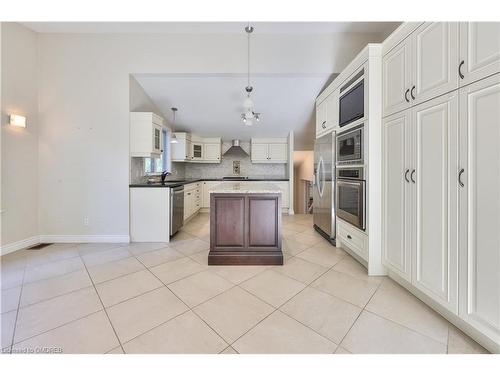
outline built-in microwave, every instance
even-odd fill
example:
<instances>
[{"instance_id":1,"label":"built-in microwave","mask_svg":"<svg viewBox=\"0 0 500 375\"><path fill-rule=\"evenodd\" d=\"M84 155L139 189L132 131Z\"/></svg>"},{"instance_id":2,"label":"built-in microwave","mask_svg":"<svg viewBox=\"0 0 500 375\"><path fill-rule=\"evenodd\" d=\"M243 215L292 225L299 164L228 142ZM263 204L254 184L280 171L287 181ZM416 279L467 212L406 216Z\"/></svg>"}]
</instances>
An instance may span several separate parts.
<instances>
[{"instance_id":1,"label":"built-in microwave","mask_svg":"<svg viewBox=\"0 0 500 375\"><path fill-rule=\"evenodd\" d=\"M357 74L348 82L344 86L340 88L339 109L339 127L343 127L354 121L364 117L364 77L363 79L364 70L362 70Z\"/></svg>"},{"instance_id":2,"label":"built-in microwave","mask_svg":"<svg viewBox=\"0 0 500 375\"><path fill-rule=\"evenodd\" d=\"M337 165L356 164L362 165L364 160L363 152L364 132L364 127L363 126L341 133L336 136Z\"/></svg>"}]
</instances>

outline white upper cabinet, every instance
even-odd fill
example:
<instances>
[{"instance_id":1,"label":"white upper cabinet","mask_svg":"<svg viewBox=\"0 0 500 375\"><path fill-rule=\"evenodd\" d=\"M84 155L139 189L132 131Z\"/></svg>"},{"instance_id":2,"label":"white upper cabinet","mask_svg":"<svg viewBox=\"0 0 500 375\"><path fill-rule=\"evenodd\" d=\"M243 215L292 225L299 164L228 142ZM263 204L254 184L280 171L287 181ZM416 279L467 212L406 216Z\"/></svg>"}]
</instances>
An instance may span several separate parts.
<instances>
[{"instance_id":1,"label":"white upper cabinet","mask_svg":"<svg viewBox=\"0 0 500 375\"><path fill-rule=\"evenodd\" d=\"M455 177L453 183L460 185L460 282L460 317L485 334L498 344L500 340L500 168L500 125L500 74L482 80L460 89L460 130L461 138L460 153L459 180Z\"/></svg>"},{"instance_id":2,"label":"white upper cabinet","mask_svg":"<svg viewBox=\"0 0 500 375\"><path fill-rule=\"evenodd\" d=\"M171 145L172 152L172 161L176 161L200 163L221 163L221 138L204 138L188 133L180 132L182 133L175 133L179 142Z\"/></svg>"},{"instance_id":3,"label":"white upper cabinet","mask_svg":"<svg viewBox=\"0 0 500 375\"><path fill-rule=\"evenodd\" d=\"M422 25L412 34L413 44L412 73L413 71L412 84L409 97L417 104L432 98L454 90L458 87L458 68L457 64L459 47L458 46L458 23L454 22L427 22Z\"/></svg>"},{"instance_id":4,"label":"white upper cabinet","mask_svg":"<svg viewBox=\"0 0 500 375\"><path fill-rule=\"evenodd\" d=\"M326 98L320 103L316 107L316 138L320 137L338 127L339 119L338 115L339 95L339 90L335 90Z\"/></svg>"},{"instance_id":5,"label":"white upper cabinet","mask_svg":"<svg viewBox=\"0 0 500 375\"><path fill-rule=\"evenodd\" d=\"M130 156L135 157L159 157L163 151L163 139L162 135L163 123L163 119L159 116L151 112L130 112Z\"/></svg>"},{"instance_id":6,"label":"white upper cabinet","mask_svg":"<svg viewBox=\"0 0 500 375\"><path fill-rule=\"evenodd\" d=\"M458 281L458 239L458 209L457 205L458 195L457 173L458 168L458 95L456 91L451 94L438 97L417 106L412 111L412 124L415 133L414 140L414 169L409 176L416 189L414 231L415 235L413 261L412 284L454 313L458 313Z\"/></svg>"},{"instance_id":7,"label":"white upper cabinet","mask_svg":"<svg viewBox=\"0 0 500 375\"><path fill-rule=\"evenodd\" d=\"M461 22L460 27L460 86L463 86L496 73L500 72L500 22Z\"/></svg>"},{"instance_id":8,"label":"white upper cabinet","mask_svg":"<svg viewBox=\"0 0 500 375\"><path fill-rule=\"evenodd\" d=\"M287 163L288 157L288 144L286 138L251 138L251 159L252 163Z\"/></svg>"},{"instance_id":9,"label":"white upper cabinet","mask_svg":"<svg viewBox=\"0 0 500 375\"><path fill-rule=\"evenodd\" d=\"M279 143L270 143L268 146L268 156L270 161L279 162L286 162L287 160L287 148L288 150L287 144Z\"/></svg>"},{"instance_id":10,"label":"white upper cabinet","mask_svg":"<svg viewBox=\"0 0 500 375\"><path fill-rule=\"evenodd\" d=\"M317 138L319 136L326 131L327 123L327 98L320 103L316 106L316 134Z\"/></svg>"},{"instance_id":11,"label":"white upper cabinet","mask_svg":"<svg viewBox=\"0 0 500 375\"><path fill-rule=\"evenodd\" d=\"M410 95L412 74L411 73L411 53L412 39L409 37L402 41L387 54L382 58L383 82L383 116L387 116L391 114L405 109L410 106Z\"/></svg>"},{"instance_id":12,"label":"white upper cabinet","mask_svg":"<svg viewBox=\"0 0 500 375\"><path fill-rule=\"evenodd\" d=\"M204 156L204 160L209 161L220 162L221 156L221 145L220 141L217 143L204 143L203 148Z\"/></svg>"},{"instance_id":13,"label":"white upper cabinet","mask_svg":"<svg viewBox=\"0 0 500 375\"><path fill-rule=\"evenodd\" d=\"M252 143L251 148L251 158L252 162L267 162L268 160L268 144L262 143Z\"/></svg>"},{"instance_id":14,"label":"white upper cabinet","mask_svg":"<svg viewBox=\"0 0 500 375\"><path fill-rule=\"evenodd\" d=\"M177 143L171 143L171 153L172 161L178 162L181 161L190 161L192 156L191 137L189 133L180 132L176 132L175 134L178 141Z\"/></svg>"},{"instance_id":15,"label":"white upper cabinet","mask_svg":"<svg viewBox=\"0 0 500 375\"><path fill-rule=\"evenodd\" d=\"M410 173L412 169L410 136L411 128L410 110L406 110L385 118L383 122L383 175L384 180L383 201L383 232L382 236L383 246L383 264L404 279L411 282L411 236L412 214L412 194L414 187L410 180Z\"/></svg>"}]
</instances>

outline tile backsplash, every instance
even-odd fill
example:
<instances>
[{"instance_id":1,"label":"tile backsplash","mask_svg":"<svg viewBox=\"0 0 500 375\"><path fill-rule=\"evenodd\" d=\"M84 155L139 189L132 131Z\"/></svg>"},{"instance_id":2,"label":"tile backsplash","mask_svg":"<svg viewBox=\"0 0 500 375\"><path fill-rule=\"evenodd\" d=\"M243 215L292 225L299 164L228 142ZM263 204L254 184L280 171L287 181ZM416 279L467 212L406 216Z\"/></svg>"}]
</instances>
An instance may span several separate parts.
<instances>
[{"instance_id":1,"label":"tile backsplash","mask_svg":"<svg viewBox=\"0 0 500 375\"><path fill-rule=\"evenodd\" d=\"M234 176L233 169L233 161L239 161L240 175L252 177L263 177L267 176L277 178L288 178L288 173L287 164L279 163L264 164L258 163L252 163L249 156L227 154L222 156L221 163L216 164L206 163L194 163L172 162L172 175L168 176L167 180L208 178L221 178L225 176ZM131 183L142 183L146 182L146 177L144 169L144 158L140 157L131 157L131 173L130 175Z\"/></svg>"},{"instance_id":2,"label":"tile backsplash","mask_svg":"<svg viewBox=\"0 0 500 375\"><path fill-rule=\"evenodd\" d=\"M130 179L131 183L142 183L146 182L146 176L144 166L144 158L140 157L132 157L130 166L131 170ZM176 180L185 178L185 163L172 163L172 175L168 176L166 180Z\"/></svg>"},{"instance_id":3,"label":"tile backsplash","mask_svg":"<svg viewBox=\"0 0 500 375\"><path fill-rule=\"evenodd\" d=\"M227 154L222 156L221 164L188 163L185 163L185 178L220 178L226 176L233 176L233 161L240 161L240 176L266 176L280 178L286 178L288 174L287 164L279 163L266 164L256 163L252 163L249 155L244 156ZM181 163L173 163L177 165Z\"/></svg>"}]
</instances>

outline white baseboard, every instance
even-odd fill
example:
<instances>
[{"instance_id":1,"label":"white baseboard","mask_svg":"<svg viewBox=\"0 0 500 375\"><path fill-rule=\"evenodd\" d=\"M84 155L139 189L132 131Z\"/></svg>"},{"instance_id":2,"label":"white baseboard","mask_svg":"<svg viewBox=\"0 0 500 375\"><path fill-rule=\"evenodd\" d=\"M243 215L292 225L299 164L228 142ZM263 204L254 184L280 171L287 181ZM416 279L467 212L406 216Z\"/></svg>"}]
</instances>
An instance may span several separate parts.
<instances>
[{"instance_id":1,"label":"white baseboard","mask_svg":"<svg viewBox=\"0 0 500 375\"><path fill-rule=\"evenodd\" d=\"M129 243L130 239L129 235L41 235L39 236L35 236L22 240L0 246L0 255L2 256L37 244L42 243Z\"/></svg>"},{"instance_id":2,"label":"white baseboard","mask_svg":"<svg viewBox=\"0 0 500 375\"><path fill-rule=\"evenodd\" d=\"M130 239L129 235L40 235L40 242L45 243L129 243Z\"/></svg>"},{"instance_id":3,"label":"white baseboard","mask_svg":"<svg viewBox=\"0 0 500 375\"><path fill-rule=\"evenodd\" d=\"M38 236L34 236L29 238L3 245L0 248L0 255L5 255L13 252L19 250L35 245L39 243L40 243L40 237Z\"/></svg>"},{"instance_id":4,"label":"white baseboard","mask_svg":"<svg viewBox=\"0 0 500 375\"><path fill-rule=\"evenodd\" d=\"M494 339L487 336L483 333L454 313L449 311L437 302L432 299L408 282L394 272L388 271L388 276L407 290L443 317L468 335L492 353L495 354L500 354L500 346L496 343Z\"/></svg>"}]
</instances>

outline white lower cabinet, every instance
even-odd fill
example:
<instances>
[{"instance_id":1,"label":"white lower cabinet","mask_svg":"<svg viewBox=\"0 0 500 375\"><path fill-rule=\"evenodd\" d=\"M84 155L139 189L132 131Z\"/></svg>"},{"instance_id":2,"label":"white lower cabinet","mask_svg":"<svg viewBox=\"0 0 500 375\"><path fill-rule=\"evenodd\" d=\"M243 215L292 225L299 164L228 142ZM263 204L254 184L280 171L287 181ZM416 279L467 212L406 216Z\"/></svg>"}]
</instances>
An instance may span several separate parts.
<instances>
[{"instance_id":1,"label":"white lower cabinet","mask_svg":"<svg viewBox=\"0 0 500 375\"><path fill-rule=\"evenodd\" d=\"M384 212L383 255L385 265L392 271L409 282L452 312L457 313L458 263L457 192L458 122L458 98L456 92L430 100L413 108L386 118L383 123L384 139Z\"/></svg>"},{"instance_id":2,"label":"white lower cabinet","mask_svg":"<svg viewBox=\"0 0 500 375\"><path fill-rule=\"evenodd\" d=\"M222 181L203 181L202 186L202 203L201 207L204 209L209 209L210 207L210 189L213 187L222 183Z\"/></svg>"},{"instance_id":3,"label":"white lower cabinet","mask_svg":"<svg viewBox=\"0 0 500 375\"><path fill-rule=\"evenodd\" d=\"M500 245L500 75L497 74L383 119L383 260L390 273L399 276L464 323L464 329L469 329L477 340L495 353L500 351Z\"/></svg>"},{"instance_id":4,"label":"white lower cabinet","mask_svg":"<svg viewBox=\"0 0 500 375\"><path fill-rule=\"evenodd\" d=\"M414 237L412 244L414 248L412 263L412 284L454 313L458 312L458 279L458 245L457 241L458 231L457 201L458 195L458 92L439 97L412 108L414 168L410 175L411 183L416 187L413 200L415 209L413 216L415 223L411 226Z\"/></svg>"},{"instance_id":5,"label":"white lower cabinet","mask_svg":"<svg viewBox=\"0 0 500 375\"><path fill-rule=\"evenodd\" d=\"M357 255L358 259L361 258L366 267L368 261L368 239L367 234L352 225L341 220L337 218L337 246L344 248L346 247Z\"/></svg>"},{"instance_id":6,"label":"white lower cabinet","mask_svg":"<svg viewBox=\"0 0 500 375\"><path fill-rule=\"evenodd\" d=\"M201 197L202 193L201 182L194 183L188 184L184 186L184 221L191 217L200 210L201 206Z\"/></svg>"},{"instance_id":7,"label":"white lower cabinet","mask_svg":"<svg viewBox=\"0 0 500 375\"><path fill-rule=\"evenodd\" d=\"M382 235L383 247L383 262L389 269L408 281L411 281L411 262L412 204L414 187L410 182L409 177L412 163L411 156L411 111L407 110L388 117L383 120L383 173L384 177L383 202L383 231Z\"/></svg>"},{"instance_id":8,"label":"white lower cabinet","mask_svg":"<svg viewBox=\"0 0 500 375\"><path fill-rule=\"evenodd\" d=\"M170 238L170 189L161 187L140 187L129 189L130 197L130 242L169 242Z\"/></svg>"},{"instance_id":9,"label":"white lower cabinet","mask_svg":"<svg viewBox=\"0 0 500 375\"><path fill-rule=\"evenodd\" d=\"M459 174L461 174L459 203L460 247L460 305L459 316L497 343L497 352L500 352L500 146L500 75L498 74L472 84L460 90L460 159Z\"/></svg>"}]
</instances>

